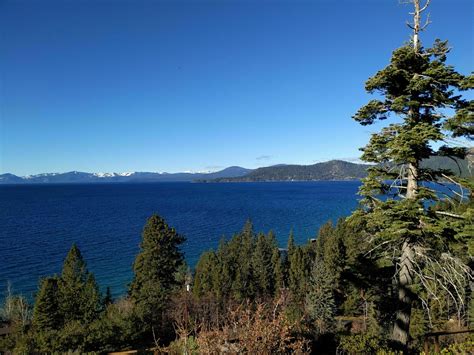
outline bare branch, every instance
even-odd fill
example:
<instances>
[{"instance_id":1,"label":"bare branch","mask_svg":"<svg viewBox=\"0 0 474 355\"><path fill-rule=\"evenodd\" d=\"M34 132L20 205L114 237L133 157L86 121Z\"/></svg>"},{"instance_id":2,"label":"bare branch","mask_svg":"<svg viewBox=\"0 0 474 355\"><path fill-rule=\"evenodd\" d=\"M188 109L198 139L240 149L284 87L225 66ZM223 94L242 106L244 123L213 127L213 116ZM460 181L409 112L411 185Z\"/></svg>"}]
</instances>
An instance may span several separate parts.
<instances>
[{"instance_id":1,"label":"bare branch","mask_svg":"<svg viewBox=\"0 0 474 355\"><path fill-rule=\"evenodd\" d=\"M392 242L393 241L389 240L384 242L383 242L373 248L365 253L364 256L367 256L368 255L375 250L382 246Z\"/></svg>"},{"instance_id":2,"label":"bare branch","mask_svg":"<svg viewBox=\"0 0 474 355\"><path fill-rule=\"evenodd\" d=\"M429 5L431 1L432 0L427 0L425 4L419 11L420 13L425 11Z\"/></svg>"},{"instance_id":3,"label":"bare branch","mask_svg":"<svg viewBox=\"0 0 474 355\"><path fill-rule=\"evenodd\" d=\"M424 31L427 26L433 22L430 19L430 15L428 12L427 18L423 26L421 26L420 31Z\"/></svg>"},{"instance_id":4,"label":"bare branch","mask_svg":"<svg viewBox=\"0 0 474 355\"><path fill-rule=\"evenodd\" d=\"M436 214L447 216L460 219L465 219L465 217L457 214L441 211L435 211Z\"/></svg>"}]
</instances>

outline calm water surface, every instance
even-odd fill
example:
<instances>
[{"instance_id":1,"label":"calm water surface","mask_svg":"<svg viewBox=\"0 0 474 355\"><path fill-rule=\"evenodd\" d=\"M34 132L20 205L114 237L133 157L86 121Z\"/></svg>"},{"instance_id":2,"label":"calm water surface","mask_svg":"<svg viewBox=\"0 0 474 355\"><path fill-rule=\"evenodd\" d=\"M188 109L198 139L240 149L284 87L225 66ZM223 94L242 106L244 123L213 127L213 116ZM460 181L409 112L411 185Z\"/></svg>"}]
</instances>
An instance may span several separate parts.
<instances>
[{"instance_id":1,"label":"calm water surface","mask_svg":"<svg viewBox=\"0 0 474 355\"><path fill-rule=\"evenodd\" d=\"M115 295L122 294L132 276L131 268L140 242L142 228L150 214L157 213L163 217L188 239L183 247L188 263L193 267L201 252L216 247L221 236L228 237L240 230L247 219L251 219L257 231L274 231L281 246L285 247L290 229L294 231L296 241L302 243L315 236L320 226L328 220L348 215L357 205L357 192L360 182L294 182L290 183L223 183L219 184L191 183L121 184L57 185L32 185L0 186L0 296L5 289L8 280L12 283L14 291L32 297L37 289L38 281L40 277L60 272L64 257L73 242L78 244L88 264L89 271L94 272L102 289L109 285Z\"/></svg>"}]
</instances>

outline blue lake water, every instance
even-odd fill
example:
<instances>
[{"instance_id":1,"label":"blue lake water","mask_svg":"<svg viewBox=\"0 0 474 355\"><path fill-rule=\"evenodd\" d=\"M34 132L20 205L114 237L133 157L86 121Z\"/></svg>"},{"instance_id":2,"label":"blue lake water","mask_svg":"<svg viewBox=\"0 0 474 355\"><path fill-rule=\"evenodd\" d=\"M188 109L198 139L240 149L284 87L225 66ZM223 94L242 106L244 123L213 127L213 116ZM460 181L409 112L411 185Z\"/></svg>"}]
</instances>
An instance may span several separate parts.
<instances>
[{"instance_id":1,"label":"blue lake water","mask_svg":"<svg viewBox=\"0 0 474 355\"><path fill-rule=\"evenodd\" d=\"M6 287L7 281L11 282L14 291L30 298L36 293L39 277L59 273L66 253L74 242L79 246L87 262L89 270L95 274L102 289L109 285L115 295L123 294L132 276L132 266L135 256L138 252L142 229L148 217L154 213L161 215L187 239L183 247L188 264L194 265L202 252L216 247L222 236L229 237L240 230L247 219L252 219L256 231L275 231L280 246L285 246L290 230L294 231L296 242L303 243L315 236L320 226L328 220L334 220L347 215L357 207L357 192L360 182L341 182L244 183L180 183L124 184L50 185L32 185L0 186L0 297Z\"/></svg>"}]
</instances>

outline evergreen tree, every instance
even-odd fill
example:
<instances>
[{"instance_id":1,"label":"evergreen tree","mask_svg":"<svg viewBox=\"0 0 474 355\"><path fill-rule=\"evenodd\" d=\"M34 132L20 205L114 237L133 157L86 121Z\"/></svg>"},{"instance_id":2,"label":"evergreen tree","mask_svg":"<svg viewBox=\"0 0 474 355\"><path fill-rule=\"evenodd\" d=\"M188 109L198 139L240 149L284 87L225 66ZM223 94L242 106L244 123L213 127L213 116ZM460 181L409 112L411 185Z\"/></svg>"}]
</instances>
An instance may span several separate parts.
<instances>
[{"instance_id":1,"label":"evergreen tree","mask_svg":"<svg viewBox=\"0 0 474 355\"><path fill-rule=\"evenodd\" d=\"M254 297L256 291L255 288L255 282L254 269L252 265L252 256L255 249L256 240L253 224L249 219L245 224L241 234L241 240L240 251L238 259L239 267L239 272L240 284L244 287L240 291L241 298L250 298Z\"/></svg>"},{"instance_id":2,"label":"evergreen tree","mask_svg":"<svg viewBox=\"0 0 474 355\"><path fill-rule=\"evenodd\" d=\"M331 238L333 236L334 232L334 228L331 221L329 221L322 225L318 232L318 235L316 240L315 257L318 259L323 259L325 255L325 245L327 244L327 240Z\"/></svg>"},{"instance_id":3,"label":"evergreen tree","mask_svg":"<svg viewBox=\"0 0 474 355\"><path fill-rule=\"evenodd\" d=\"M56 330L61 328L64 323L64 321L59 309L60 309L59 304L60 300L59 293L59 279L56 277L49 277L41 280L39 290L35 302L33 312L33 318L32 323L35 328L41 331Z\"/></svg>"},{"instance_id":4,"label":"evergreen tree","mask_svg":"<svg viewBox=\"0 0 474 355\"><path fill-rule=\"evenodd\" d=\"M294 241L294 235L292 230L290 232L287 244L287 252L288 256L287 259L288 281L288 287L293 294L297 293L299 285L298 279L299 271L296 264L297 254L298 249Z\"/></svg>"},{"instance_id":5,"label":"evergreen tree","mask_svg":"<svg viewBox=\"0 0 474 355\"><path fill-rule=\"evenodd\" d=\"M34 309L33 326L35 331L34 336L38 350L42 352L55 350L56 351L79 350L86 348L86 336L88 327L100 317L103 307L99 290L93 274L88 272L85 262L78 247L74 244L66 256L60 277L50 277L41 281L40 288L36 300Z\"/></svg>"},{"instance_id":6,"label":"evergreen tree","mask_svg":"<svg viewBox=\"0 0 474 355\"><path fill-rule=\"evenodd\" d=\"M274 241L273 233L267 237L263 234L259 234L256 241L252 262L255 278L255 282L258 294L261 297L273 295L275 286L273 265L272 262L272 249Z\"/></svg>"},{"instance_id":7,"label":"evergreen tree","mask_svg":"<svg viewBox=\"0 0 474 355\"><path fill-rule=\"evenodd\" d=\"M305 261L305 256L304 251L302 247L297 246L293 250L291 254L289 253L288 259L289 261L288 282L290 290L297 300L301 300L304 296L306 291L306 285L307 265Z\"/></svg>"},{"instance_id":8,"label":"evergreen tree","mask_svg":"<svg viewBox=\"0 0 474 355\"><path fill-rule=\"evenodd\" d=\"M93 274L88 272L87 278L82 292L81 316L82 320L86 323L90 323L99 317L99 315L103 309L102 303L101 296L98 285Z\"/></svg>"},{"instance_id":9,"label":"evergreen tree","mask_svg":"<svg viewBox=\"0 0 474 355\"><path fill-rule=\"evenodd\" d=\"M218 293L218 287L215 282L218 271L217 257L214 251L209 251L202 253L195 268L195 272L193 288L193 292L195 296L200 297L205 295L209 293Z\"/></svg>"},{"instance_id":10,"label":"evergreen tree","mask_svg":"<svg viewBox=\"0 0 474 355\"><path fill-rule=\"evenodd\" d=\"M218 266L213 274L213 283L215 287L216 294L219 300L226 298L231 295L232 289L234 285L235 288L234 271L234 256L230 253L230 249L227 243L223 237L219 244L217 252L217 264Z\"/></svg>"},{"instance_id":11,"label":"evergreen tree","mask_svg":"<svg viewBox=\"0 0 474 355\"><path fill-rule=\"evenodd\" d=\"M284 261L282 260L282 256L278 247L273 248L271 263L272 261L273 270L273 274L275 285L275 292L277 293L279 292L286 287L285 274L284 265Z\"/></svg>"},{"instance_id":12,"label":"evergreen tree","mask_svg":"<svg viewBox=\"0 0 474 355\"><path fill-rule=\"evenodd\" d=\"M314 257L314 247L311 243L305 246L296 246L294 240L293 232L290 232L288 243L288 254L287 269L288 287L291 292L297 301L303 301L306 293L306 288L310 273L311 273L311 267Z\"/></svg>"},{"instance_id":13,"label":"evergreen tree","mask_svg":"<svg viewBox=\"0 0 474 355\"><path fill-rule=\"evenodd\" d=\"M131 298L137 307L137 309L144 323L145 331L149 331L160 325L163 310L168 300L170 292L178 285L175 278L175 274L178 269L184 262L183 255L179 248L185 239L176 232L174 228L169 227L163 219L157 215L153 215L148 220L144 228L142 236L141 249L135 260L134 267L134 277L130 285L129 292Z\"/></svg>"},{"instance_id":14,"label":"evergreen tree","mask_svg":"<svg viewBox=\"0 0 474 355\"><path fill-rule=\"evenodd\" d=\"M427 187L421 185L421 181L435 181L440 177L454 179L448 171L423 169L419 163L430 156L447 154L462 157L466 155L466 149L443 146L435 152L433 142L444 142L453 136L473 136L473 102L462 99L457 91L472 88L472 76L468 78L456 72L453 67L446 64L446 56L449 51L447 42L436 40L432 48L424 49L419 40L419 32L424 28L420 24L421 15L430 2L421 7L419 0L411 0L415 7L412 42L394 51L389 65L366 82L366 90L370 93L377 92L383 98L372 100L359 110L354 118L364 126L388 118L390 114L398 116L401 120L382 129L380 133L373 134L367 146L363 148L362 160L378 164L371 167L360 191L365 197L365 211L368 227L373 232L380 251L389 249L397 250L398 278L399 304L392 337L395 344L403 350L407 350L411 310L414 299L414 285L426 263L449 260L444 257L449 254L448 241L438 242L443 238L447 239L452 234L446 230L447 225L440 215L432 212L425 201L438 199L435 192ZM379 200L380 194L392 195L398 199ZM455 110L454 116L446 117L446 107Z\"/></svg>"},{"instance_id":15,"label":"evergreen tree","mask_svg":"<svg viewBox=\"0 0 474 355\"><path fill-rule=\"evenodd\" d=\"M293 254L296 248L293 231L291 229L289 236L287 244L287 248L288 256L289 257Z\"/></svg>"},{"instance_id":16,"label":"evergreen tree","mask_svg":"<svg viewBox=\"0 0 474 355\"><path fill-rule=\"evenodd\" d=\"M323 261L327 270L331 270L331 277L333 281L333 287L337 289L340 285L341 273L343 272L345 265L345 249L342 240L342 236L341 231L337 229L339 227L340 229L343 223L338 223L337 227L327 236L324 244L323 253Z\"/></svg>"},{"instance_id":17,"label":"evergreen tree","mask_svg":"<svg viewBox=\"0 0 474 355\"><path fill-rule=\"evenodd\" d=\"M227 262L227 269L231 272L232 284L232 295L238 300L242 300L253 297L255 289L252 266L252 255L254 247L255 238L255 234L253 230L253 225L251 221L247 221L241 232L233 237L228 243L228 250L225 258Z\"/></svg>"},{"instance_id":18,"label":"evergreen tree","mask_svg":"<svg viewBox=\"0 0 474 355\"><path fill-rule=\"evenodd\" d=\"M319 334L327 331L334 318L336 306L333 294L333 289L334 285L330 276L332 271L320 260L316 260L311 271L311 277L305 301L305 307L310 318L316 324Z\"/></svg>"},{"instance_id":19,"label":"evergreen tree","mask_svg":"<svg viewBox=\"0 0 474 355\"><path fill-rule=\"evenodd\" d=\"M88 278L88 274L85 262L79 249L76 244L74 244L69 251L64 262L59 284L60 300L59 304L64 322L75 320L83 320L84 318L85 303L88 302L87 297L83 292Z\"/></svg>"}]
</instances>

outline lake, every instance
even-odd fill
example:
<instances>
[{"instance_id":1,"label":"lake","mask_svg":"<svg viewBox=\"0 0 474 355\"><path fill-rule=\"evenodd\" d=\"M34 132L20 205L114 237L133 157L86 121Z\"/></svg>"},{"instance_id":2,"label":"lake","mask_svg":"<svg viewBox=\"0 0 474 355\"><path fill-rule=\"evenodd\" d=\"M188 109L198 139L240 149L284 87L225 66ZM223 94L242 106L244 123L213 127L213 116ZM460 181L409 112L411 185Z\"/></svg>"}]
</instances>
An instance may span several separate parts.
<instances>
[{"instance_id":1,"label":"lake","mask_svg":"<svg viewBox=\"0 0 474 355\"><path fill-rule=\"evenodd\" d=\"M241 230L247 219L251 219L257 231L275 231L280 246L286 246L289 232L293 230L297 243L303 243L316 236L319 227L327 221L349 215L357 206L359 181L327 182L310 182L226 183L184 183L45 185L18 185L0 186L0 296L4 291L9 280L15 292L32 298L37 289L39 278L59 272L67 252L74 242L79 246L88 265L89 270L94 273L102 289L110 285L114 295L123 294L132 277L132 264L138 251L143 227L148 217L154 213L160 215L188 239L182 247L189 265L194 266L202 252L216 247L223 236L229 237Z\"/></svg>"}]
</instances>

